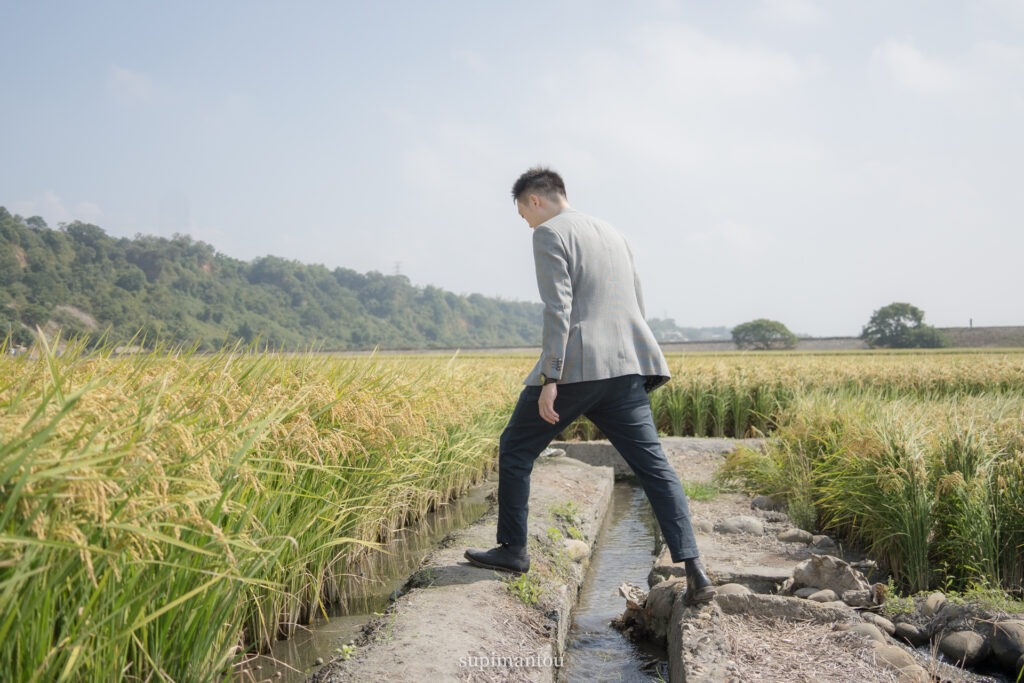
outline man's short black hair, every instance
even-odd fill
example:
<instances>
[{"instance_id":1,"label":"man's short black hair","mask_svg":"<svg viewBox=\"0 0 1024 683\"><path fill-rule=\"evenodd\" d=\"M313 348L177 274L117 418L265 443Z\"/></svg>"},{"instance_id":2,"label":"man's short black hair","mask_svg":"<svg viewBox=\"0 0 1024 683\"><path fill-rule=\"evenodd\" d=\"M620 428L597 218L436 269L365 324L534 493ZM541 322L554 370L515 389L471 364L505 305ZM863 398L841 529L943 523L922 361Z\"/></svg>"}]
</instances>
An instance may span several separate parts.
<instances>
[{"instance_id":1,"label":"man's short black hair","mask_svg":"<svg viewBox=\"0 0 1024 683\"><path fill-rule=\"evenodd\" d=\"M530 169L523 173L515 182L512 189L512 199L517 201L528 193L541 194L553 199L558 195L567 198L564 181L558 173L548 168L538 166Z\"/></svg>"}]
</instances>

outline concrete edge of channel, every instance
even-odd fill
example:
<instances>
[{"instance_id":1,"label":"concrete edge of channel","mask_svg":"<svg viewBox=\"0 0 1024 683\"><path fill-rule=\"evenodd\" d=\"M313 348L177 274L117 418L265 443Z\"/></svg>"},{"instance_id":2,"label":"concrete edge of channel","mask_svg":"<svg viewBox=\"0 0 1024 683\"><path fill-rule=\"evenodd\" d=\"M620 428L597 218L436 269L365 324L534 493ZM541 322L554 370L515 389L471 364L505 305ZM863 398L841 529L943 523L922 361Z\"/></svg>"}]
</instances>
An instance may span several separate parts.
<instances>
[{"instance_id":1,"label":"concrete edge of channel","mask_svg":"<svg viewBox=\"0 0 1024 683\"><path fill-rule=\"evenodd\" d=\"M728 680L739 680L731 666L731 653L725 637L722 610L716 602L706 605L691 607L684 605L681 597L685 582L675 587L668 632L666 636L669 668L669 680L673 683L681 681L705 681L712 683ZM634 477L632 471L615 448L605 439L583 442L555 442L552 447L564 450L567 456L592 465L612 467L618 479ZM723 454L733 451L740 446L763 448L763 439L745 439L701 437L662 437L661 442L667 447L683 447L710 453ZM655 560L652 569L662 560Z\"/></svg>"},{"instance_id":2,"label":"concrete edge of channel","mask_svg":"<svg viewBox=\"0 0 1024 683\"><path fill-rule=\"evenodd\" d=\"M614 484L614 469L564 457L540 457L532 475L529 518L531 570L515 583L517 576L470 566L462 556L466 547L493 547L497 514L496 504L477 522L448 536L427 558L407 584L407 591L391 604L388 610L368 624L356 646L356 654L347 660L335 658L307 679L316 683L336 683L369 680L455 680L554 681L561 665L573 614L598 534L609 508Z\"/></svg>"}]
</instances>

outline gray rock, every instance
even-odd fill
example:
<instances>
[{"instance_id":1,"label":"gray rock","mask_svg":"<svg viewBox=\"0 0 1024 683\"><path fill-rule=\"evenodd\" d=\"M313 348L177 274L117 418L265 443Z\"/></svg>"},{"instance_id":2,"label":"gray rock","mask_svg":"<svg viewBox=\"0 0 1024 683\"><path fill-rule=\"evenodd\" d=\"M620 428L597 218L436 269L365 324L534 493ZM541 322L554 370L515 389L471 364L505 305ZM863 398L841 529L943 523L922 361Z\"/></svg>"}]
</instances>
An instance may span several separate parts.
<instances>
[{"instance_id":1,"label":"gray rock","mask_svg":"<svg viewBox=\"0 0 1024 683\"><path fill-rule=\"evenodd\" d=\"M925 668L917 664L915 664L899 670L899 679L900 683L932 683L932 677Z\"/></svg>"},{"instance_id":2,"label":"gray rock","mask_svg":"<svg viewBox=\"0 0 1024 683\"><path fill-rule=\"evenodd\" d=\"M993 631L991 639L991 646L992 652L1001 665L1007 668L1013 667L1017 661L1024 653L1024 621L1018 620L1010 620L1006 621L999 621L993 624Z\"/></svg>"},{"instance_id":3,"label":"gray rock","mask_svg":"<svg viewBox=\"0 0 1024 683\"><path fill-rule=\"evenodd\" d=\"M647 597L644 610L647 626L651 633L659 640L667 637L669 625L674 603L678 594L685 590L685 579L674 577L654 586Z\"/></svg>"},{"instance_id":4,"label":"gray rock","mask_svg":"<svg viewBox=\"0 0 1024 683\"><path fill-rule=\"evenodd\" d=\"M559 448L550 447L541 452L540 457L560 457L566 455L566 450Z\"/></svg>"},{"instance_id":5,"label":"gray rock","mask_svg":"<svg viewBox=\"0 0 1024 683\"><path fill-rule=\"evenodd\" d=\"M901 622L894 625L894 636L906 642L915 647L923 645L929 642L929 637L927 631L914 624L907 622Z\"/></svg>"},{"instance_id":6,"label":"gray rock","mask_svg":"<svg viewBox=\"0 0 1024 683\"><path fill-rule=\"evenodd\" d=\"M704 519L700 519L695 522L693 526L694 530L701 533L711 533L714 529L714 525L708 520Z\"/></svg>"},{"instance_id":7,"label":"gray rock","mask_svg":"<svg viewBox=\"0 0 1024 683\"><path fill-rule=\"evenodd\" d=\"M878 644L874 649L874 654L876 661L891 668L899 671L916 665L916 661L911 654L901 647L896 645Z\"/></svg>"},{"instance_id":8,"label":"gray rock","mask_svg":"<svg viewBox=\"0 0 1024 683\"><path fill-rule=\"evenodd\" d=\"M831 547L832 548L836 547L835 541L830 537L826 535L813 535L811 542L814 546L825 548Z\"/></svg>"},{"instance_id":9,"label":"gray rock","mask_svg":"<svg viewBox=\"0 0 1024 683\"><path fill-rule=\"evenodd\" d=\"M840 631L854 633L863 636L879 643L886 644L886 638L882 631L875 625L863 622L857 623L842 623L835 626L836 631Z\"/></svg>"},{"instance_id":10,"label":"gray rock","mask_svg":"<svg viewBox=\"0 0 1024 683\"><path fill-rule=\"evenodd\" d=\"M566 553L574 562L580 562L589 556L591 550L589 544L583 541L575 539L566 539L564 542Z\"/></svg>"},{"instance_id":11,"label":"gray rock","mask_svg":"<svg viewBox=\"0 0 1024 683\"><path fill-rule=\"evenodd\" d=\"M939 642L939 650L954 662L958 666L973 666L987 657L990 650L989 644L982 635L974 631L957 631L944 635Z\"/></svg>"},{"instance_id":12,"label":"gray rock","mask_svg":"<svg viewBox=\"0 0 1024 683\"><path fill-rule=\"evenodd\" d=\"M655 565L649 573L647 579L648 587L652 587L663 581L673 577L673 573L670 567Z\"/></svg>"},{"instance_id":13,"label":"gray rock","mask_svg":"<svg viewBox=\"0 0 1024 683\"><path fill-rule=\"evenodd\" d=\"M809 598L812 595L823 590L815 586L807 586L809 587L798 588L793 594L797 597L805 599Z\"/></svg>"},{"instance_id":14,"label":"gray rock","mask_svg":"<svg viewBox=\"0 0 1024 683\"><path fill-rule=\"evenodd\" d=\"M717 587L716 592L717 596L726 595L745 595L753 593L747 586L736 583L727 583Z\"/></svg>"},{"instance_id":15,"label":"gray rock","mask_svg":"<svg viewBox=\"0 0 1024 683\"><path fill-rule=\"evenodd\" d=\"M835 591L828 589L822 589L808 596L807 599L812 601L824 603L831 602L835 602L839 599Z\"/></svg>"},{"instance_id":16,"label":"gray rock","mask_svg":"<svg viewBox=\"0 0 1024 683\"><path fill-rule=\"evenodd\" d=\"M872 612L862 612L861 616L863 620L876 626L889 635L894 635L896 630L894 624L886 618Z\"/></svg>"},{"instance_id":17,"label":"gray rock","mask_svg":"<svg viewBox=\"0 0 1024 683\"><path fill-rule=\"evenodd\" d=\"M944 594L940 592L934 592L928 596L922 609L922 614L926 617L931 617L937 614L942 607L946 600L946 598Z\"/></svg>"},{"instance_id":18,"label":"gray rock","mask_svg":"<svg viewBox=\"0 0 1024 683\"><path fill-rule=\"evenodd\" d=\"M792 528L781 531L777 536L779 541L789 543L794 543L811 544L813 536L810 532L796 528Z\"/></svg>"},{"instance_id":19,"label":"gray rock","mask_svg":"<svg viewBox=\"0 0 1024 683\"><path fill-rule=\"evenodd\" d=\"M785 508L784 502L776 500L775 498L765 495L758 495L751 500L750 507L753 509L768 511L779 511Z\"/></svg>"},{"instance_id":20,"label":"gray rock","mask_svg":"<svg viewBox=\"0 0 1024 683\"><path fill-rule=\"evenodd\" d=\"M822 624L853 621L854 612L843 603L833 603L829 605L785 596L751 593L744 595L717 595L715 602L723 614L740 614L754 617L784 619L792 621L804 621Z\"/></svg>"},{"instance_id":21,"label":"gray rock","mask_svg":"<svg viewBox=\"0 0 1024 683\"><path fill-rule=\"evenodd\" d=\"M745 515L739 515L721 521L714 526L714 531L723 534L743 534L762 535L764 531L763 523L759 520L753 517Z\"/></svg>"},{"instance_id":22,"label":"gray rock","mask_svg":"<svg viewBox=\"0 0 1024 683\"><path fill-rule=\"evenodd\" d=\"M798 588L805 586L816 586L822 589L830 589L836 592L837 596L851 590L871 590L871 586L861 573L839 558L827 555L813 555L808 559L798 564L793 571L794 586Z\"/></svg>"},{"instance_id":23,"label":"gray rock","mask_svg":"<svg viewBox=\"0 0 1024 683\"><path fill-rule=\"evenodd\" d=\"M875 599L875 590L849 590L842 593L841 598L847 604L854 607L870 607L876 604Z\"/></svg>"}]
</instances>

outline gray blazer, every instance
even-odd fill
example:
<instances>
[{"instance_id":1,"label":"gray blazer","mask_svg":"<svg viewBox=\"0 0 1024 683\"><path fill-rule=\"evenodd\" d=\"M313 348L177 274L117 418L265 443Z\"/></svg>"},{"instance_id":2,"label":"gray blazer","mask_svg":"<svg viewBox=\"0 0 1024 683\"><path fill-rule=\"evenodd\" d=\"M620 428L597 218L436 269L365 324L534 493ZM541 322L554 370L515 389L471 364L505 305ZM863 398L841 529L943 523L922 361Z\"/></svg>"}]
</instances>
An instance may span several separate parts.
<instances>
[{"instance_id":1,"label":"gray blazer","mask_svg":"<svg viewBox=\"0 0 1024 683\"><path fill-rule=\"evenodd\" d=\"M559 383L571 383L638 374L646 376L648 391L668 381L670 374L663 354L644 318L643 299L632 253L625 239L608 223L569 208L534 229L533 246L538 286L544 308L542 354L536 365L524 381L527 385L541 385L540 373L559 379Z\"/></svg>"}]
</instances>

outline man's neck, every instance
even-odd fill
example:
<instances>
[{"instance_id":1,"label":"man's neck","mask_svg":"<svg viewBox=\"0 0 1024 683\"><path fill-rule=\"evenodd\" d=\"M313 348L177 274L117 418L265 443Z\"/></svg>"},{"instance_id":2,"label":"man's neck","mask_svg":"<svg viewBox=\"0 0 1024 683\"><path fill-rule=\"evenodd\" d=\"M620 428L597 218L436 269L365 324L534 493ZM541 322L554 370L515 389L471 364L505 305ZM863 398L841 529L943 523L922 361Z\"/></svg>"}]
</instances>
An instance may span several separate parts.
<instances>
[{"instance_id":1,"label":"man's neck","mask_svg":"<svg viewBox=\"0 0 1024 683\"><path fill-rule=\"evenodd\" d=\"M545 214L542 222L545 222L565 211L571 210L573 208L564 200L557 201L549 201L546 207Z\"/></svg>"}]
</instances>

